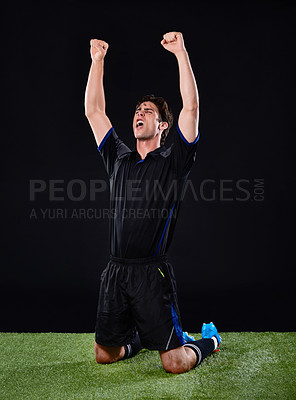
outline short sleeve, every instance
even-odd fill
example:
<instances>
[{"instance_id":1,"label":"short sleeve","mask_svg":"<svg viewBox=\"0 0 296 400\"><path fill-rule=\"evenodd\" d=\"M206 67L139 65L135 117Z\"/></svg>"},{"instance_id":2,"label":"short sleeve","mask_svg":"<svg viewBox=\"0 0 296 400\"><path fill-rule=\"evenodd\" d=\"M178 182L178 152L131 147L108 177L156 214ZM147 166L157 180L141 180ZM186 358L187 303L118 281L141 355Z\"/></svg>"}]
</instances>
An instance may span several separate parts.
<instances>
[{"instance_id":1,"label":"short sleeve","mask_svg":"<svg viewBox=\"0 0 296 400\"><path fill-rule=\"evenodd\" d=\"M119 139L113 127L107 132L107 133L103 139L98 147L98 149L103 159L105 167L109 176L110 177L114 172L114 168L117 162L121 159L127 154L131 152L128 146L125 145L121 139Z\"/></svg>"},{"instance_id":2,"label":"short sleeve","mask_svg":"<svg viewBox=\"0 0 296 400\"><path fill-rule=\"evenodd\" d=\"M188 174L194 162L196 157L196 153L199 142L200 135L199 131L197 137L192 143L188 142L182 133L178 125L177 126L177 132L175 132L173 150L173 161L174 167L178 175L184 176Z\"/></svg>"}]
</instances>

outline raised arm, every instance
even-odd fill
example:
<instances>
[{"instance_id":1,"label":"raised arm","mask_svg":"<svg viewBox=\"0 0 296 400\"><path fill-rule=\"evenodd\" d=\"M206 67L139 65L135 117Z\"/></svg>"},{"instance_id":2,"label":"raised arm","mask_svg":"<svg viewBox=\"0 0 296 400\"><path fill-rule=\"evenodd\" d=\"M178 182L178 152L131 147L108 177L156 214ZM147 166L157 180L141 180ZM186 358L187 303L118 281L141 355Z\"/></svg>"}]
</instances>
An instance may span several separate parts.
<instances>
[{"instance_id":1,"label":"raised arm","mask_svg":"<svg viewBox=\"0 0 296 400\"><path fill-rule=\"evenodd\" d=\"M90 124L97 143L99 145L106 134L112 126L111 122L105 113L105 97L103 84L104 62L104 58L107 52L108 44L102 40L92 39L90 42L90 52L92 61L85 93L85 114Z\"/></svg>"},{"instance_id":2,"label":"raised arm","mask_svg":"<svg viewBox=\"0 0 296 400\"><path fill-rule=\"evenodd\" d=\"M178 124L181 131L187 141L191 143L197 138L198 134L199 108L199 100L197 87L194 75L191 66L188 54L185 47L182 33L178 32L171 32L165 34L161 43L165 49L175 54L178 62L180 83L180 89L183 105L183 107L179 115Z\"/></svg>"}]
</instances>

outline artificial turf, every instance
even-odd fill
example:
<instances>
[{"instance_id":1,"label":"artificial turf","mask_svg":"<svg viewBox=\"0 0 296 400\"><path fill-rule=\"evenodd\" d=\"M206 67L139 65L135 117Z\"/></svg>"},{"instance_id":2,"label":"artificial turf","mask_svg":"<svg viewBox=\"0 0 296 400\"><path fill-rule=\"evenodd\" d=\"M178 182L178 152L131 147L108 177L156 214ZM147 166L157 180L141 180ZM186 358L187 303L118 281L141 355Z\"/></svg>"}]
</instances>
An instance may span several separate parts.
<instances>
[{"instance_id":1,"label":"artificial turf","mask_svg":"<svg viewBox=\"0 0 296 400\"><path fill-rule=\"evenodd\" d=\"M133 358L110 365L99 365L95 362L93 348L94 334L48 333L0 333L0 372L1 378L0 399L7 400L61 400L142 399L170 399L174 400L201 399L261 399L296 400L295 373L296 368L295 347L296 332L277 333L273 332L256 333L252 332L221 333L222 338L221 351L207 357L200 366L184 374L176 375L166 373L162 367L158 352L143 350ZM194 334L196 339L200 338L200 334Z\"/></svg>"}]
</instances>

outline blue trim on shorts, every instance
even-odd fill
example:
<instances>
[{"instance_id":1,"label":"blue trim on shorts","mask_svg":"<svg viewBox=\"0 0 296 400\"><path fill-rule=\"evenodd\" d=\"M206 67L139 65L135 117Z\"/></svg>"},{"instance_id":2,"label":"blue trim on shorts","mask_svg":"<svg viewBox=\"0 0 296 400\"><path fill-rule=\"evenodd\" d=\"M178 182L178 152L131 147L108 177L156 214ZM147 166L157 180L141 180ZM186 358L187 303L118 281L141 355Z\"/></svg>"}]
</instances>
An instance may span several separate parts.
<instances>
[{"instance_id":1,"label":"blue trim on shorts","mask_svg":"<svg viewBox=\"0 0 296 400\"><path fill-rule=\"evenodd\" d=\"M171 302L171 310L173 322L174 327L179 340L180 340L182 346L183 344L184 346L185 342L183 336L183 332L181 327L179 321L177 314L173 305L173 302Z\"/></svg>"}]
</instances>

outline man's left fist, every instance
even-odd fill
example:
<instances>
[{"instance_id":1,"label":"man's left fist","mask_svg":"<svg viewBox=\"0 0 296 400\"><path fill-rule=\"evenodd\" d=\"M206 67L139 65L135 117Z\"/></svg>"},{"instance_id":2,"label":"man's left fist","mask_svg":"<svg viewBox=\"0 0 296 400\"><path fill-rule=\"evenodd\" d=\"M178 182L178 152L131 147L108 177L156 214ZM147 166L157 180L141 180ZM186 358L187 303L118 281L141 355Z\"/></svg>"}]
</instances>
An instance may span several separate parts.
<instances>
[{"instance_id":1,"label":"man's left fist","mask_svg":"<svg viewBox=\"0 0 296 400\"><path fill-rule=\"evenodd\" d=\"M185 47L183 37L181 32L170 32L163 35L163 39L161 42L162 46L167 50L175 54L179 52L185 51Z\"/></svg>"}]
</instances>

